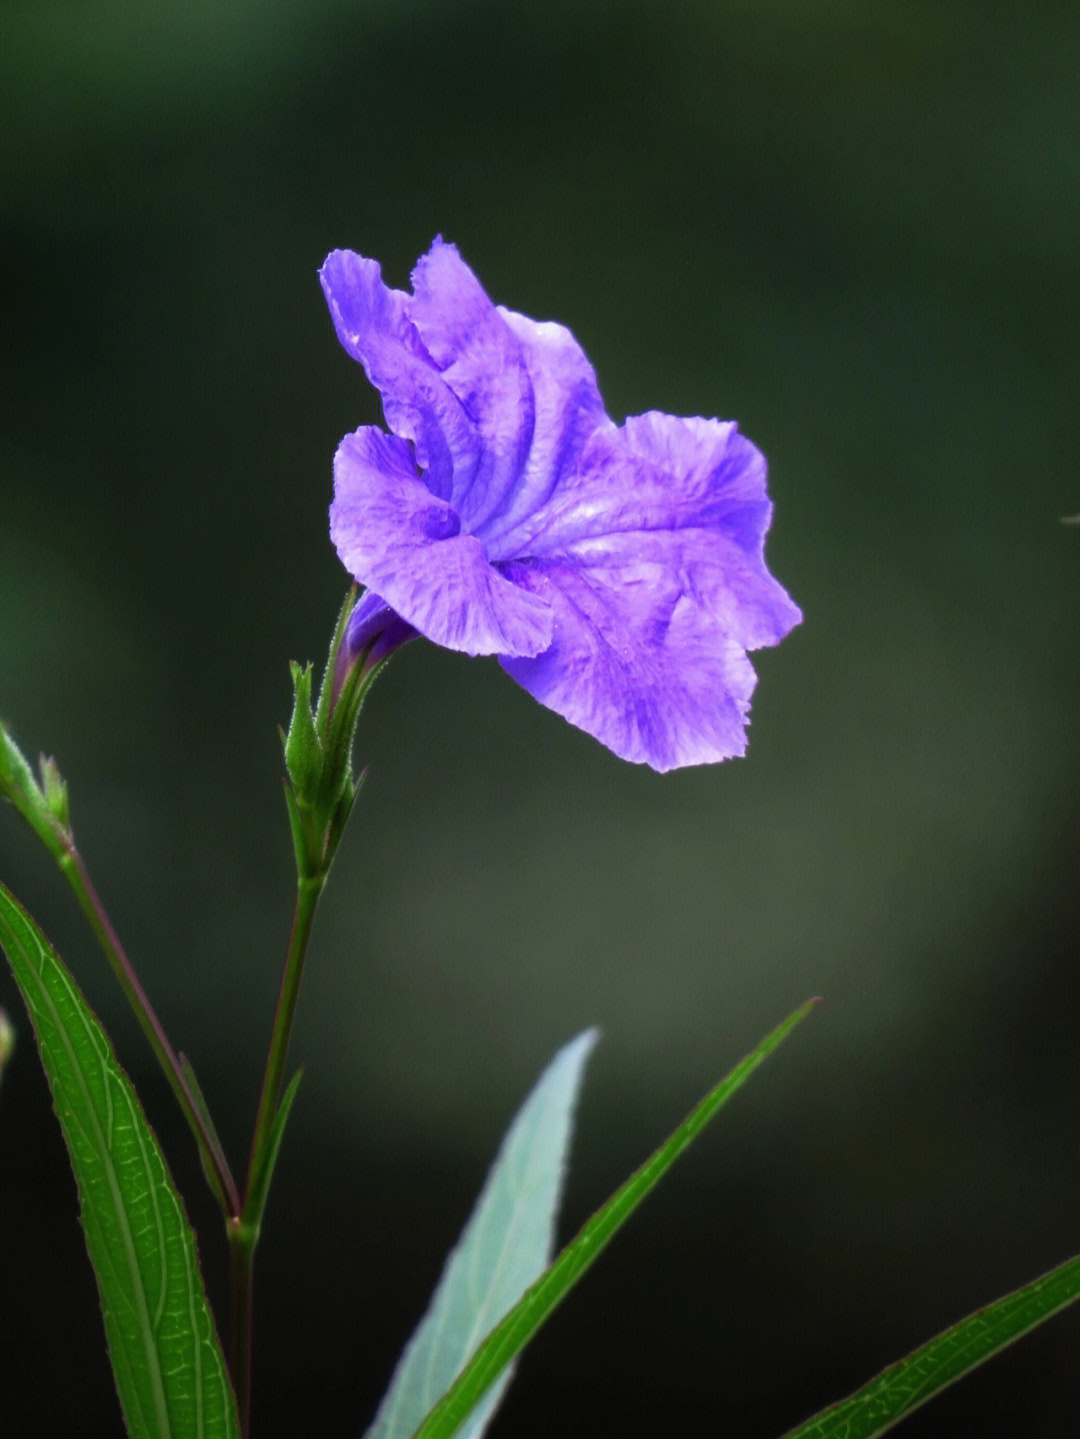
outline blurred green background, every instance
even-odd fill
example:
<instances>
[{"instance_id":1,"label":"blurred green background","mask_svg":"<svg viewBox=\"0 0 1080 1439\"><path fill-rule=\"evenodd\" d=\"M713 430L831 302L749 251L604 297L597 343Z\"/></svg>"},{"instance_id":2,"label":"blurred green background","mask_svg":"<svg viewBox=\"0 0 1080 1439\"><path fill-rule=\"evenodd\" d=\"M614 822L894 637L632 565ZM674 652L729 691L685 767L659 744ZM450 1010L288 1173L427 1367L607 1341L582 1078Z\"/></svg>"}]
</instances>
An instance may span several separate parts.
<instances>
[{"instance_id":1,"label":"blurred green background","mask_svg":"<svg viewBox=\"0 0 1080 1439\"><path fill-rule=\"evenodd\" d=\"M437 232L456 242L495 300L570 326L594 362L609 411L733 416L767 454L776 509L768 561L806 612L803 627L755 660L760 677L747 759L663 777L623 765L520 692L495 664L409 646L376 688L358 743L372 774L333 875L305 984L292 1058L307 1065L260 1251L255 1433L357 1436L369 1419L514 1109L556 1047L590 1023L604 1030L584 1093L561 1233L568 1235L728 1066L809 993L826 1001L669 1179L528 1352L493 1433L531 1435L777 1434L951 1321L1080 1248L1080 983L1078 972L1080 531L1059 522L1080 510L1080 12L1073 4L615 3L77 3L9 0L0 13L3 352L0 553L0 710L27 750L55 753L68 780L81 847L175 1042L193 1058L238 1168L246 1146L290 911L290 863L276 727L289 713L288 659L321 658L346 581L326 536L332 453L341 434L379 413L359 371L336 345L315 274L338 245L376 257L397 286ZM21 1034L0 1095L0 1425L5 1433L115 1435L120 1427L71 1180L21 1005L5 970L0 993ZM9 808L0 814L0 870L73 966L138 1085L198 1224L211 1295L221 1300L225 1250L186 1130L59 878ZM1068 1314L909 1422L908 1435L1067 1434L1080 1427L1080 1315Z\"/></svg>"}]
</instances>

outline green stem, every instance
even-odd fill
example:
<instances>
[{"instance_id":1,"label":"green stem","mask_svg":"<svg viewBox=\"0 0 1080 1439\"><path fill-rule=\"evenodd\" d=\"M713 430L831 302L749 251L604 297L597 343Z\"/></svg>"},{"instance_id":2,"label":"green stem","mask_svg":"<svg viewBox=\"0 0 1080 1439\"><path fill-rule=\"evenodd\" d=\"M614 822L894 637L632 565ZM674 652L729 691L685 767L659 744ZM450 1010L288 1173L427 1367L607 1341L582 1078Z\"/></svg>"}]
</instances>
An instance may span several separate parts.
<instances>
[{"instance_id":1,"label":"green stem","mask_svg":"<svg viewBox=\"0 0 1080 1439\"><path fill-rule=\"evenodd\" d=\"M252 1214L249 1209L253 1197L266 1197L262 1187L263 1171L270 1149L271 1132L281 1093L283 1073L292 1030L306 955L318 902L325 885L325 872L299 878L291 932L282 977L255 1127L245 1193L244 1218L248 1222L261 1220L261 1203L258 1214Z\"/></svg>"},{"instance_id":2,"label":"green stem","mask_svg":"<svg viewBox=\"0 0 1080 1439\"><path fill-rule=\"evenodd\" d=\"M252 1288L254 1253L257 1234L252 1236L242 1219L236 1219L227 1226L230 1250L230 1372L237 1398L241 1439L249 1439L250 1425L252 1310Z\"/></svg>"},{"instance_id":3,"label":"green stem","mask_svg":"<svg viewBox=\"0 0 1080 1439\"><path fill-rule=\"evenodd\" d=\"M285 1064L313 922L327 873L326 868L317 874L299 876L294 913L254 1131L243 1206L238 1220L229 1226L231 1254L231 1350L233 1361L232 1379L237 1395L243 1439L248 1439L250 1418L252 1294L254 1259L280 1134L276 1127Z\"/></svg>"},{"instance_id":4,"label":"green stem","mask_svg":"<svg viewBox=\"0 0 1080 1439\"><path fill-rule=\"evenodd\" d=\"M66 787L53 760L42 757L40 786L15 743L0 724L0 799L9 799L49 850L69 883L169 1083L196 1140L205 1175L227 1221L240 1213L239 1195L220 1142L194 1076L174 1052L99 897L75 843L68 814Z\"/></svg>"},{"instance_id":5,"label":"green stem","mask_svg":"<svg viewBox=\"0 0 1080 1439\"><path fill-rule=\"evenodd\" d=\"M221 1145L211 1123L193 1096L180 1060L170 1045L167 1036L103 906L69 831L53 836L58 842L49 844L115 975L142 1028L196 1139L207 1177L227 1221L241 1212L239 1194Z\"/></svg>"}]
</instances>

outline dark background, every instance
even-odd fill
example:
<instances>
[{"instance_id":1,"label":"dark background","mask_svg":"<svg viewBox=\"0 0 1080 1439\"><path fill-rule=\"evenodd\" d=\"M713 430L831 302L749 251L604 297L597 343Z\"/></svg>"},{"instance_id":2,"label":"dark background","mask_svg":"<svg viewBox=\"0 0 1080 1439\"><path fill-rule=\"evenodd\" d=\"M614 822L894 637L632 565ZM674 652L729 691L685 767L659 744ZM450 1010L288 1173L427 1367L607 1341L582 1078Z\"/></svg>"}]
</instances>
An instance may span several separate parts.
<instances>
[{"instance_id":1,"label":"dark background","mask_svg":"<svg viewBox=\"0 0 1080 1439\"><path fill-rule=\"evenodd\" d=\"M1074 4L622 3L59 3L6 0L0 19L3 366L0 477L0 710L28 752L58 756L82 849L175 1043L193 1058L237 1168L245 1152L292 901L276 727L289 713L288 660L322 655L346 581L326 536L332 453L341 434L378 414L360 372L336 345L315 274L338 245L376 257L397 286L437 232L455 240L495 300L571 327L595 364L609 411L733 416L767 454L776 509L768 561L805 610L805 624L763 654L747 759L662 777L624 764L531 701L495 665L411 645L375 689L358 745L373 770L320 915L292 1055L307 1065L259 1255L255 1434L357 1436L369 1420L512 1113L555 1048L589 1023L604 1029L585 1088L561 1231L567 1237L721 1073L808 994L826 1001L667 1179L526 1354L493 1433L774 1436L950 1322L1080 1249L1078 928L1080 532L1059 522L1080 510L1080 12ZM5 971L0 994L20 1033L0 1094L0 1412L4 1434L118 1435L120 1427L68 1165L20 1002ZM0 814L0 870L68 959L138 1086L198 1225L211 1299L223 1299L224 1243L185 1128L61 880L9 808ZM1080 1427L1080 1314L1067 1313L909 1421L908 1435L1068 1434Z\"/></svg>"}]
</instances>

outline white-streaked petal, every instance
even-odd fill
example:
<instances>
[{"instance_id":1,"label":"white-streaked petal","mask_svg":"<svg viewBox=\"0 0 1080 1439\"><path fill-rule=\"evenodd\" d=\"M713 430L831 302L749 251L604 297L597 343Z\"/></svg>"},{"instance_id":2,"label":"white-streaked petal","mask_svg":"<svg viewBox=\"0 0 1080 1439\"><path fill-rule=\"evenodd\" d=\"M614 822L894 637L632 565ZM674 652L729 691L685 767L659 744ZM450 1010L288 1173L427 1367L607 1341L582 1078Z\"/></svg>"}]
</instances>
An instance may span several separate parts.
<instances>
[{"instance_id":1,"label":"white-streaked petal","mask_svg":"<svg viewBox=\"0 0 1080 1439\"><path fill-rule=\"evenodd\" d=\"M408 315L413 297L384 285L378 263L345 250L330 253L319 274L338 337L346 351L363 366L372 384L380 391L385 417L394 433L415 443L417 460L431 490L445 500L468 487L481 460L481 448L474 424L425 349Z\"/></svg>"},{"instance_id":2,"label":"white-streaked petal","mask_svg":"<svg viewBox=\"0 0 1080 1439\"><path fill-rule=\"evenodd\" d=\"M660 567L649 564L631 566L618 573L541 563L507 565L507 575L547 601L555 616L552 646L534 658L502 657L507 672L543 704L595 737L620 757L661 771L743 755L746 744L745 727L756 677L743 647Z\"/></svg>"},{"instance_id":3,"label":"white-streaked petal","mask_svg":"<svg viewBox=\"0 0 1080 1439\"><path fill-rule=\"evenodd\" d=\"M330 514L331 538L344 565L358 581L375 591L405 621L434 643L471 654L537 655L550 642L552 617L546 601L511 583L490 564L479 541L462 531L455 509L432 493L417 475L410 445L373 427L364 427L343 439L334 461L335 495Z\"/></svg>"}]
</instances>

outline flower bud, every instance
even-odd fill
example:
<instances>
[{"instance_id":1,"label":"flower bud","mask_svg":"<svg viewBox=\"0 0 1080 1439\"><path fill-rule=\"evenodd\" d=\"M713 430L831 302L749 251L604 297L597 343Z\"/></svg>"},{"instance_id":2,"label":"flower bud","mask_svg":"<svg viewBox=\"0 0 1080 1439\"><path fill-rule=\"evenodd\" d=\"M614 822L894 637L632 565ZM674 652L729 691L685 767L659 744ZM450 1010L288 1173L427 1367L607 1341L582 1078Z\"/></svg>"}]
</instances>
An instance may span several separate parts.
<instances>
[{"instance_id":1,"label":"flower bud","mask_svg":"<svg viewBox=\"0 0 1080 1439\"><path fill-rule=\"evenodd\" d=\"M312 704L312 666L291 665L295 701L288 731L282 735L288 781L286 796L299 874L315 879L326 873L363 777L355 777L352 768L352 745L360 709L377 669L393 649L416 633L376 597L365 595L357 604L353 588L339 614L317 702Z\"/></svg>"}]
</instances>

